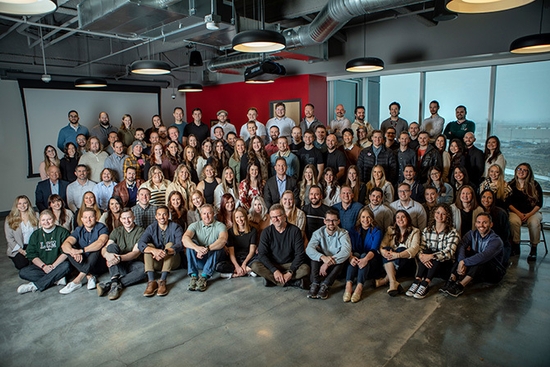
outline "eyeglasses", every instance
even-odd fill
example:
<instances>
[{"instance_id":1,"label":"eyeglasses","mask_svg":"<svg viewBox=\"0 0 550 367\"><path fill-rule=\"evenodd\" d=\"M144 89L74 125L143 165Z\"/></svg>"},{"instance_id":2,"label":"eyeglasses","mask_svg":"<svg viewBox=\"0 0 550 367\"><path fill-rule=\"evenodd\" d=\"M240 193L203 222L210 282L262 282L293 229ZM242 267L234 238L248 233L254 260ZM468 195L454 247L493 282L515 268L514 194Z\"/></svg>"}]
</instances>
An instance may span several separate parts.
<instances>
[{"instance_id":1,"label":"eyeglasses","mask_svg":"<svg viewBox=\"0 0 550 367\"><path fill-rule=\"evenodd\" d=\"M529 170L525 168L518 167L516 170L516 171L521 172L529 172Z\"/></svg>"},{"instance_id":2,"label":"eyeglasses","mask_svg":"<svg viewBox=\"0 0 550 367\"><path fill-rule=\"evenodd\" d=\"M284 215L285 214L279 214L281 215L276 215L270 216L271 221L272 220L274 220L278 219Z\"/></svg>"},{"instance_id":3,"label":"eyeglasses","mask_svg":"<svg viewBox=\"0 0 550 367\"><path fill-rule=\"evenodd\" d=\"M410 192L410 190L398 190L398 193L406 193Z\"/></svg>"},{"instance_id":4,"label":"eyeglasses","mask_svg":"<svg viewBox=\"0 0 550 367\"><path fill-rule=\"evenodd\" d=\"M323 220L327 223L334 223L338 222L338 219L325 219Z\"/></svg>"}]
</instances>

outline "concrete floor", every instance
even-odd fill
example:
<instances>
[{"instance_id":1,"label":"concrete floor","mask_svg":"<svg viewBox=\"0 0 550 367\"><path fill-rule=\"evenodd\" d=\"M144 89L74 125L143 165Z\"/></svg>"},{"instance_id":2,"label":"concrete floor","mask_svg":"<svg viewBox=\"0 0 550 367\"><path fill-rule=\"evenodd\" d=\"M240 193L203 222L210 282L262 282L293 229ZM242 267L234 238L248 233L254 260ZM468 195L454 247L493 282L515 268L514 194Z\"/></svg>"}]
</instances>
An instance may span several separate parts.
<instances>
[{"instance_id":1,"label":"concrete floor","mask_svg":"<svg viewBox=\"0 0 550 367\"><path fill-rule=\"evenodd\" d=\"M174 271L169 278L170 294L165 297L143 298L145 283L126 289L119 300L111 301L83 288L65 296L58 293L59 287L36 293L18 295L15 290L22 283L7 256L0 256L0 366L283 366L550 366L550 262L541 243L537 263L526 263L527 247L523 246L521 258L515 258L503 282L499 286L475 285L458 298L446 297L433 289L424 301L402 296L390 298L384 289L367 289L360 304L342 303L343 283L336 283L328 300L308 300L305 291L292 288L265 288L259 278L214 279L205 293L187 291L188 278L183 270ZM5 250L5 238L1 229L1 248ZM405 290L412 279L404 279ZM433 282L438 289L442 280Z\"/></svg>"}]
</instances>

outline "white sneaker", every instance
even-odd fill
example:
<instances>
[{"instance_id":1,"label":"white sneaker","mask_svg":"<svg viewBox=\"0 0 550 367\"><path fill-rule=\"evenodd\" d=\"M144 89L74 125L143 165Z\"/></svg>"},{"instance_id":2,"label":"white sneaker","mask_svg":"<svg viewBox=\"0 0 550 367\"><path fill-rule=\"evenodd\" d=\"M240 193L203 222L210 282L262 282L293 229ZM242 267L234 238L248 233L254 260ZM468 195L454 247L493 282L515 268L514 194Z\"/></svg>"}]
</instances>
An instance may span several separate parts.
<instances>
[{"instance_id":1,"label":"white sneaker","mask_svg":"<svg viewBox=\"0 0 550 367\"><path fill-rule=\"evenodd\" d=\"M255 272L251 271L248 273L248 276L252 277L256 277L258 276Z\"/></svg>"},{"instance_id":2,"label":"white sneaker","mask_svg":"<svg viewBox=\"0 0 550 367\"><path fill-rule=\"evenodd\" d=\"M77 284L73 282L69 282L68 284L59 291L59 293L63 294L67 294L71 293L76 290L82 287L82 284L80 283Z\"/></svg>"},{"instance_id":3,"label":"white sneaker","mask_svg":"<svg viewBox=\"0 0 550 367\"><path fill-rule=\"evenodd\" d=\"M30 292L34 292L38 290L34 283L30 282L31 283L21 285L17 288L17 292L20 294L22 294Z\"/></svg>"},{"instance_id":4,"label":"white sneaker","mask_svg":"<svg viewBox=\"0 0 550 367\"><path fill-rule=\"evenodd\" d=\"M55 284L59 286L63 286L67 285L66 278L64 277L60 279L55 283Z\"/></svg>"},{"instance_id":5,"label":"white sneaker","mask_svg":"<svg viewBox=\"0 0 550 367\"><path fill-rule=\"evenodd\" d=\"M90 290L91 290L96 288L97 282L95 276L92 276L92 277L88 279L87 285L87 289Z\"/></svg>"},{"instance_id":6,"label":"white sneaker","mask_svg":"<svg viewBox=\"0 0 550 367\"><path fill-rule=\"evenodd\" d=\"M221 278L226 279L231 279L232 277L232 273L220 273Z\"/></svg>"}]
</instances>

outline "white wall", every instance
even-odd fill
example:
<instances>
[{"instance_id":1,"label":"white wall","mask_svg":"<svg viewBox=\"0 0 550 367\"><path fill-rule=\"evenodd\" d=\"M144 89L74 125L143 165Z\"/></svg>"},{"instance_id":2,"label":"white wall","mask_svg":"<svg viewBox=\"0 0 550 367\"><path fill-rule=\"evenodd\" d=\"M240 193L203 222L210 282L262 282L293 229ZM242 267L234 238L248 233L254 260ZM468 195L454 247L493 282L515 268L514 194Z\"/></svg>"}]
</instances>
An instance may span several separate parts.
<instances>
[{"instance_id":1,"label":"white wall","mask_svg":"<svg viewBox=\"0 0 550 367\"><path fill-rule=\"evenodd\" d=\"M10 81L0 80L0 119L0 156L3 157L0 161L0 171L3 175L0 185L0 212L9 211L15 198L19 195L27 195L34 204L34 191L39 178L27 179L28 165L28 159L25 122L22 102L17 81Z\"/></svg>"},{"instance_id":2,"label":"white wall","mask_svg":"<svg viewBox=\"0 0 550 367\"><path fill-rule=\"evenodd\" d=\"M2 179L0 185L0 214L10 210L14 199L19 195L27 195L34 204L34 191L39 178L27 178L28 166L27 134L25 124L23 105L19 88L18 81L0 80L0 125L0 156L4 158L0 160L0 172L2 172ZM176 91L176 99L171 99L172 89L161 89L161 116L167 125L173 124L172 110L177 106L185 107L185 95ZM145 124L141 123L137 127L149 128L150 121ZM118 123L118 119L113 118L114 122ZM186 118L189 118L186 110Z\"/></svg>"}]
</instances>

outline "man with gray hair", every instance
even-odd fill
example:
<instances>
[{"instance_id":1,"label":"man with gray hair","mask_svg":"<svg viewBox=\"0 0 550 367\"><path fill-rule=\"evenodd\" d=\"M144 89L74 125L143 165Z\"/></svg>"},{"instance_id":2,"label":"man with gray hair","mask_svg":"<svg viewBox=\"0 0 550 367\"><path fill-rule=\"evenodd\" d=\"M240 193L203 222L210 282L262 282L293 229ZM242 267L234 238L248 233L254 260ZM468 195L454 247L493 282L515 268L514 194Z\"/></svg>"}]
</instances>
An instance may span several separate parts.
<instances>
[{"instance_id":1,"label":"man with gray hair","mask_svg":"<svg viewBox=\"0 0 550 367\"><path fill-rule=\"evenodd\" d=\"M264 285L269 287L274 285L285 286L294 286L307 289L308 285L309 266L305 263L306 259L304 248L303 237L300 229L294 225L287 222L287 220L284 208L279 204L274 204L270 209L269 214L272 224L262 231L258 251L258 261L250 265L254 272L265 279Z\"/></svg>"}]
</instances>

